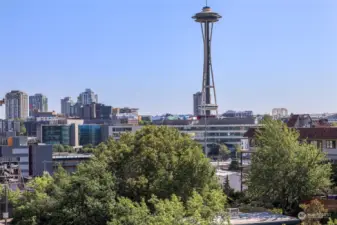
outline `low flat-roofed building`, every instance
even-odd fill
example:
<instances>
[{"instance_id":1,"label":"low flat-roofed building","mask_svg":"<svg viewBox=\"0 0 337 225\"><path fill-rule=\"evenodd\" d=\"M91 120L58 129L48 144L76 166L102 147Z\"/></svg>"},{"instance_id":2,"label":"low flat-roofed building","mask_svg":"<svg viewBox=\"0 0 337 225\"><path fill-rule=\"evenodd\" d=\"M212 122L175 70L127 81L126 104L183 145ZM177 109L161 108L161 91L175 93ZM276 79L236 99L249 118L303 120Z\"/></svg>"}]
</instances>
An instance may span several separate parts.
<instances>
[{"instance_id":1,"label":"low flat-roofed building","mask_svg":"<svg viewBox=\"0 0 337 225\"><path fill-rule=\"evenodd\" d=\"M306 141L314 145L319 149L320 149L327 154L327 158L333 162L333 163L337 163L337 127L317 127L313 128L295 128L299 133L299 141ZM241 150L254 152L256 148L254 139L256 131L256 128L250 128L244 135L243 141L245 148ZM259 128L262 129L264 128Z\"/></svg>"},{"instance_id":2,"label":"low flat-roofed building","mask_svg":"<svg viewBox=\"0 0 337 225\"><path fill-rule=\"evenodd\" d=\"M202 145L204 145L206 140L209 156L212 156L214 145L225 144L231 151L235 151L236 147L242 144L241 140L248 129L253 127L257 127L254 118L208 118L205 123L204 119L197 120L189 119L176 119L172 120L163 118L162 120L158 119L152 121L154 125L163 125L174 128L178 129L182 133L190 135L192 139L198 142ZM135 132L143 127L142 126L132 125L128 125L105 125L102 131L102 140L105 141L109 137L114 137L117 141L123 133L130 132Z\"/></svg>"},{"instance_id":3,"label":"low flat-roofed building","mask_svg":"<svg viewBox=\"0 0 337 225\"><path fill-rule=\"evenodd\" d=\"M282 224L291 225L296 225L301 223L301 221L297 218L279 214L275 214L270 212L263 212L247 213L237 212L239 213L235 216L231 217L230 222L231 225L284 225Z\"/></svg>"},{"instance_id":4,"label":"low flat-roofed building","mask_svg":"<svg viewBox=\"0 0 337 225\"><path fill-rule=\"evenodd\" d=\"M76 169L77 165L83 162L90 160L93 156L92 154L85 154L67 153L54 153L52 157L53 163L53 167L54 171L59 167L57 166L62 166L67 172L71 173L76 171Z\"/></svg>"}]
</instances>

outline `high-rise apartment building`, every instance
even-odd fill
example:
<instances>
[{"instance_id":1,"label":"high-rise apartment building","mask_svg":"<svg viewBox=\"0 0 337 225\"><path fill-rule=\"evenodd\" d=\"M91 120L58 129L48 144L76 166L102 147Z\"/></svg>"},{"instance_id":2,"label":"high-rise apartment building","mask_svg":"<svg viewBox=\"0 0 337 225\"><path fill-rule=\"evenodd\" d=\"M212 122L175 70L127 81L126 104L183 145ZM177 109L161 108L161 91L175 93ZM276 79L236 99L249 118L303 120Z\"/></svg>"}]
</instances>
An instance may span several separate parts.
<instances>
[{"instance_id":1,"label":"high-rise apartment building","mask_svg":"<svg viewBox=\"0 0 337 225\"><path fill-rule=\"evenodd\" d=\"M85 89L85 91L80 94L78 98L78 103L80 103L82 105L88 105L94 103L98 103L98 98L97 94L96 94L90 89Z\"/></svg>"},{"instance_id":2,"label":"high-rise apartment building","mask_svg":"<svg viewBox=\"0 0 337 225\"><path fill-rule=\"evenodd\" d=\"M33 96L29 96L29 116L33 116L34 115L34 111L43 112L47 112L48 110L48 101L47 97L41 94L36 94Z\"/></svg>"},{"instance_id":3,"label":"high-rise apartment building","mask_svg":"<svg viewBox=\"0 0 337 225\"><path fill-rule=\"evenodd\" d=\"M6 116L6 119L26 119L28 116L28 95L24 92L17 90L13 90L5 95Z\"/></svg>"},{"instance_id":4,"label":"high-rise apartment building","mask_svg":"<svg viewBox=\"0 0 337 225\"><path fill-rule=\"evenodd\" d=\"M79 118L88 120L91 119L100 119L107 120L112 119L113 115L113 110L112 106L107 106L103 104L99 103L94 103L86 105L79 105L79 103L76 103L72 108L73 114L71 114L75 117L79 117Z\"/></svg>"},{"instance_id":5,"label":"high-rise apartment building","mask_svg":"<svg viewBox=\"0 0 337 225\"><path fill-rule=\"evenodd\" d=\"M73 107L73 100L72 102L71 97L66 97L62 99L61 100L61 113L66 116L68 116L72 115L71 110L72 105Z\"/></svg>"},{"instance_id":6,"label":"high-rise apartment building","mask_svg":"<svg viewBox=\"0 0 337 225\"><path fill-rule=\"evenodd\" d=\"M193 94L193 113L196 117L197 116L202 114L202 109L201 111L200 107L202 103L202 93L200 92L196 92L198 93Z\"/></svg>"},{"instance_id":7,"label":"high-rise apartment building","mask_svg":"<svg viewBox=\"0 0 337 225\"><path fill-rule=\"evenodd\" d=\"M272 111L272 116L276 119L284 117L287 117L288 115L288 110L285 108L273 108Z\"/></svg>"}]
</instances>

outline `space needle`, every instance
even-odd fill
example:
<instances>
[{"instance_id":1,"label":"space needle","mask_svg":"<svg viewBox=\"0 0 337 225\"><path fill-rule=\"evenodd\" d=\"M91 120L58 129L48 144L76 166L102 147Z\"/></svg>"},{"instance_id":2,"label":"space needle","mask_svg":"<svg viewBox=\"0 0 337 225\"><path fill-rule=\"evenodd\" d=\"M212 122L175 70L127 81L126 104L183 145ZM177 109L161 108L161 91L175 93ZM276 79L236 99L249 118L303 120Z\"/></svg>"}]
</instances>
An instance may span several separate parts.
<instances>
[{"instance_id":1,"label":"space needle","mask_svg":"<svg viewBox=\"0 0 337 225\"><path fill-rule=\"evenodd\" d=\"M216 95L214 77L212 66L211 53L211 44L213 28L213 24L219 21L220 18L223 18L217 13L212 11L212 9L208 6L206 0L206 5L201 12L195 14L192 18L197 22L201 24L201 28L203 40L204 48L204 62L203 69L202 92L202 98L201 105L199 106L202 110L205 118L218 114L218 106L216 100Z\"/></svg>"}]
</instances>

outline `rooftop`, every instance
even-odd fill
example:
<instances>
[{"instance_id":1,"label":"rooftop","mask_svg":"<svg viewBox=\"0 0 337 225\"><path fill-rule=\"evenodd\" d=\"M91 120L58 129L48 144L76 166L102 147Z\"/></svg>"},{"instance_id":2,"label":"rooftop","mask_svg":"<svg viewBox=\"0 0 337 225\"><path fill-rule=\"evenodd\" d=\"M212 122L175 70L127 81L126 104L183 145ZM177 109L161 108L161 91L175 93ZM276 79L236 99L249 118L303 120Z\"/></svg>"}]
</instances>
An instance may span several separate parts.
<instances>
[{"instance_id":1,"label":"rooftop","mask_svg":"<svg viewBox=\"0 0 337 225\"><path fill-rule=\"evenodd\" d=\"M244 213L240 212L238 216L239 217L233 218L229 222L233 225L241 224L240 225L248 224L252 225L253 224L281 224L279 225L286 224L299 224L300 220L294 217L287 216L279 214L275 214L268 212L245 213Z\"/></svg>"},{"instance_id":2,"label":"rooftop","mask_svg":"<svg viewBox=\"0 0 337 225\"><path fill-rule=\"evenodd\" d=\"M316 127L314 128L296 128L300 135L299 139L309 139L314 140L325 139L337 139L337 127ZM247 132L243 135L245 136L243 137L252 138L255 136L256 128L249 128ZM262 129L264 128L259 128Z\"/></svg>"},{"instance_id":3,"label":"rooftop","mask_svg":"<svg viewBox=\"0 0 337 225\"><path fill-rule=\"evenodd\" d=\"M54 153L52 157L54 158L52 159L88 159L93 157L93 155L91 154L84 154L68 153Z\"/></svg>"},{"instance_id":4,"label":"rooftop","mask_svg":"<svg viewBox=\"0 0 337 225\"><path fill-rule=\"evenodd\" d=\"M251 124L255 124L255 119L252 117L248 117L244 118L207 118L206 120L206 124L209 125L236 125ZM162 120L155 120L151 121L155 124L160 125L205 125L205 119L196 120L188 119L190 120L178 119L172 120L163 118Z\"/></svg>"}]
</instances>

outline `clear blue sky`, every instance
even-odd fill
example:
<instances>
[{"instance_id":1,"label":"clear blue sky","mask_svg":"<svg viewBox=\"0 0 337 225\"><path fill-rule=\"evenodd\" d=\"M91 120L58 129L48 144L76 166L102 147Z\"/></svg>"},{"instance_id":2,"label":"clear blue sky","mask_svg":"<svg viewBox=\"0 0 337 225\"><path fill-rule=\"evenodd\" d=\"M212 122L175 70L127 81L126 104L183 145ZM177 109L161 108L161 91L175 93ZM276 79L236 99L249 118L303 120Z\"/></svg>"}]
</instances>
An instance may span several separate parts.
<instances>
[{"instance_id":1,"label":"clear blue sky","mask_svg":"<svg viewBox=\"0 0 337 225\"><path fill-rule=\"evenodd\" d=\"M124 106L139 107L142 113L192 113L192 94L201 89L202 63L202 43L200 26L191 19L192 14L200 11L205 2L201 0L125 0L121 1L101 0L96 1L76 0L5 0L0 2L0 96L13 89L25 90L28 94L43 93L49 97L49 109L60 110L60 98L66 96L75 97L86 88L92 88L98 95L101 102L117 107ZM208 0L212 8L224 17L215 27L213 41L213 60L218 102L221 111L229 109L242 110L249 109L259 113L270 112L273 107L286 107L292 112L316 112L337 111L337 0Z\"/></svg>"}]
</instances>

